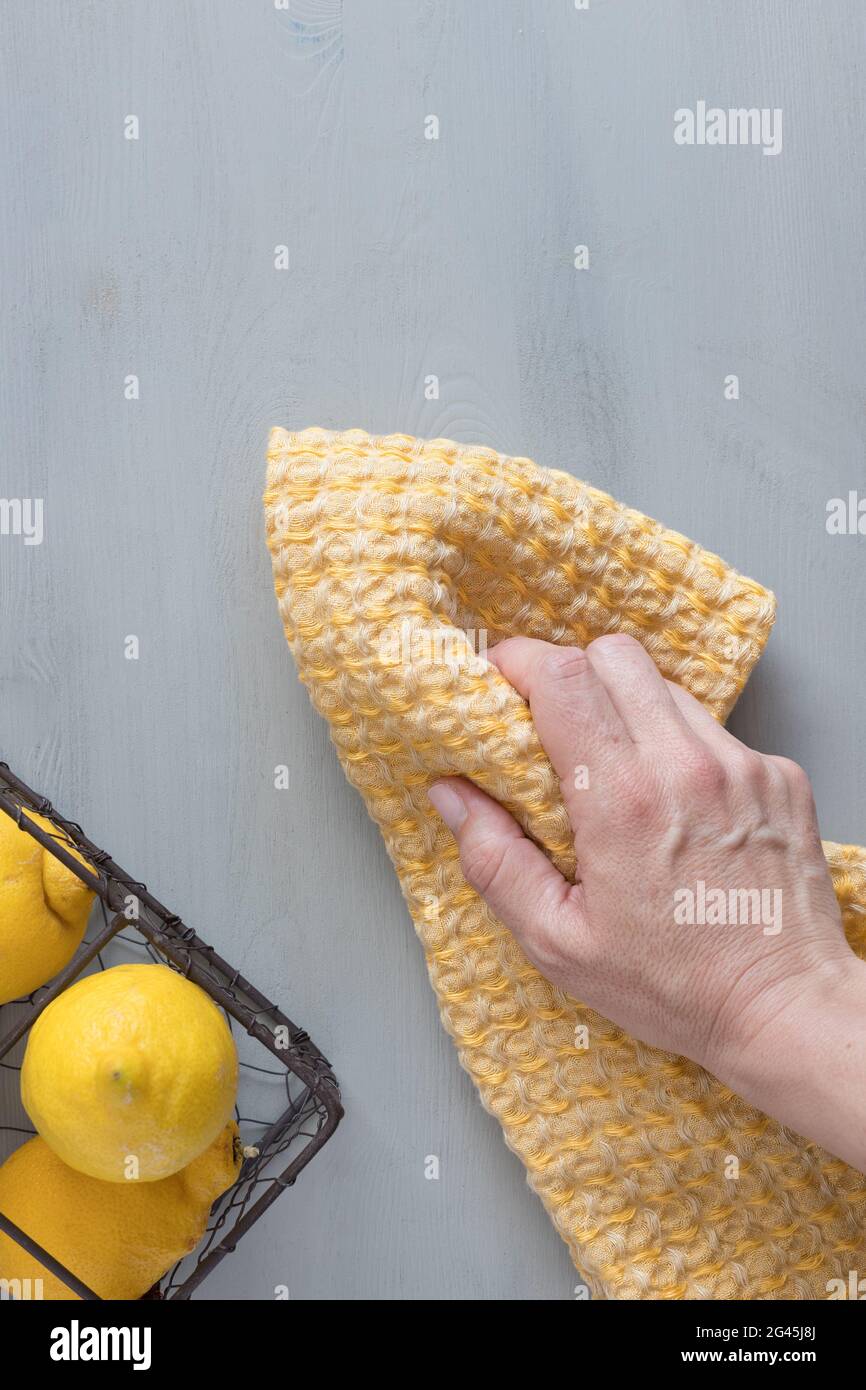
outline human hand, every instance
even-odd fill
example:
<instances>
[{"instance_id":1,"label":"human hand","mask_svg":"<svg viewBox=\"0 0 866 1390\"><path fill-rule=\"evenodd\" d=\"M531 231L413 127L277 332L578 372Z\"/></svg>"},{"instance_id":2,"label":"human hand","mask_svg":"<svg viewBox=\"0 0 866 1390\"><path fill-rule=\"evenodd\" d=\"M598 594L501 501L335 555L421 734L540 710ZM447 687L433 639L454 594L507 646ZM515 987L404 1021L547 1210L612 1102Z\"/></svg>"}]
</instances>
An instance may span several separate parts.
<instances>
[{"instance_id":1,"label":"human hand","mask_svg":"<svg viewBox=\"0 0 866 1390\"><path fill-rule=\"evenodd\" d=\"M693 696L665 680L640 644L623 634L599 638L582 651L524 638L509 639L490 651L489 658L529 704L537 732L557 774L574 834L579 883L569 884L503 807L463 778L448 778L430 788L430 799L456 836L465 877L520 942L528 957L550 981L647 1042L689 1057L777 1114L795 1080L784 1072L784 1054L807 1016L862 1007L865 968L849 949L822 849L807 774L788 760L751 751L720 726ZM788 1122L801 1124L803 1116L787 1107Z\"/></svg>"}]
</instances>

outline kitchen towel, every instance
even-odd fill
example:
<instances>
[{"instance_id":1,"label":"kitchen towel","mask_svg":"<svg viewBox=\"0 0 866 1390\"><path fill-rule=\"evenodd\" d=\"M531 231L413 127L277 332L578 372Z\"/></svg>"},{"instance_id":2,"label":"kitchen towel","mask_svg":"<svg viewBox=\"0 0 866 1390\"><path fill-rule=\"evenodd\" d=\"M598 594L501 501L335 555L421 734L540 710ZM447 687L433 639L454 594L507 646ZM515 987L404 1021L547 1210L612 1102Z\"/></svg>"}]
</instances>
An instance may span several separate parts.
<instances>
[{"instance_id":1,"label":"kitchen towel","mask_svg":"<svg viewBox=\"0 0 866 1390\"><path fill-rule=\"evenodd\" d=\"M773 595L694 543L567 474L483 448L405 436L276 428L270 438L264 512L279 610L301 679L329 726L343 768L381 830L423 947L444 1024L487 1109L496 1116L594 1296L610 1299L826 1299L828 1281L866 1268L866 1177L757 1112L693 1062L642 1044L544 980L462 877L453 838L430 807L425 790L440 775L465 775L506 805L562 872L574 877L572 837L555 775L539 743L527 706L483 654L485 647L517 634L581 646L604 632L625 631L642 642L665 676L689 690L724 721L766 641L774 616ZM826 843L825 851L851 947L866 957L866 850ZM727 1178L729 1155L739 1159L739 1178Z\"/></svg>"}]
</instances>

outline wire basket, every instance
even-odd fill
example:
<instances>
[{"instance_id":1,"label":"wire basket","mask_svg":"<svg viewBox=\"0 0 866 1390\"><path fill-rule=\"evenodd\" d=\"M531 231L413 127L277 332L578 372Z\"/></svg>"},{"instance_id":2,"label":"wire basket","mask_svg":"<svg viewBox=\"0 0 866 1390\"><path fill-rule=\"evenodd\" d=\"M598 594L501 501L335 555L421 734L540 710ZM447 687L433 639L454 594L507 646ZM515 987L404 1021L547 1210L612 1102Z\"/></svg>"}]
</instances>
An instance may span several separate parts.
<instances>
[{"instance_id":1,"label":"wire basket","mask_svg":"<svg viewBox=\"0 0 866 1390\"><path fill-rule=\"evenodd\" d=\"M98 901L87 936L70 964L54 980L25 999L0 1008L0 1067L19 1072L26 1034L46 1006L83 972L138 957L167 964L201 987L226 1014L240 1052L239 1104L254 1113L236 1113L246 1156L236 1181L214 1204L202 1243L168 1272L144 1298L187 1299L314 1157L334 1132L343 1113L338 1084L328 1061L304 1032L180 920L85 836L79 825L67 820L0 762L0 808L96 893ZM0 1229L17 1241L81 1298L95 1300L101 1297L0 1212ZM0 1124L0 1136L34 1134L24 1126ZM27 816L31 811L51 822L47 831ZM69 851L75 847L93 867L88 870ZM17 1014L9 1029L4 1014Z\"/></svg>"}]
</instances>

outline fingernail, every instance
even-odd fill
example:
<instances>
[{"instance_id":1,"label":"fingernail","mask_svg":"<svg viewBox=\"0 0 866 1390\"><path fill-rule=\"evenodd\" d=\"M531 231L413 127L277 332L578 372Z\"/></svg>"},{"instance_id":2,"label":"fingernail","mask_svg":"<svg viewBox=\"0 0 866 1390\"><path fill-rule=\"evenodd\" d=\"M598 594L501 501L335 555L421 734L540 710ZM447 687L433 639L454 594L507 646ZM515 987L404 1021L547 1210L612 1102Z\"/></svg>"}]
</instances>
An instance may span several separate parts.
<instances>
[{"instance_id":1,"label":"fingernail","mask_svg":"<svg viewBox=\"0 0 866 1390\"><path fill-rule=\"evenodd\" d=\"M452 832L456 832L465 820L468 813L464 800L454 788L446 782L436 782L428 790L428 798L442 819Z\"/></svg>"}]
</instances>

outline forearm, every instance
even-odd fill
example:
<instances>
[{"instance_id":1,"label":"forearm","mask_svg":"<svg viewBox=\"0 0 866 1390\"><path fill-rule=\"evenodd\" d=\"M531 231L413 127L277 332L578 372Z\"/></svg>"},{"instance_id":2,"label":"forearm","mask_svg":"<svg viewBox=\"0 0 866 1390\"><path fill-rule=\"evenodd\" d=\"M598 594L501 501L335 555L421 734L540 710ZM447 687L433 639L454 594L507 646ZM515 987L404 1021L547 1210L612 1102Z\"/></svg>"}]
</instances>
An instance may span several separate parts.
<instances>
[{"instance_id":1,"label":"forearm","mask_svg":"<svg viewBox=\"0 0 866 1390\"><path fill-rule=\"evenodd\" d=\"M716 1073L722 1081L756 1107L866 1173L866 964L852 954L840 970L808 977L800 994L735 1054L719 1059Z\"/></svg>"}]
</instances>

